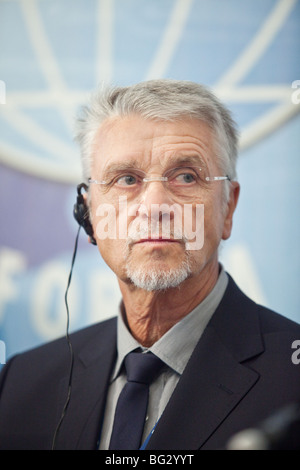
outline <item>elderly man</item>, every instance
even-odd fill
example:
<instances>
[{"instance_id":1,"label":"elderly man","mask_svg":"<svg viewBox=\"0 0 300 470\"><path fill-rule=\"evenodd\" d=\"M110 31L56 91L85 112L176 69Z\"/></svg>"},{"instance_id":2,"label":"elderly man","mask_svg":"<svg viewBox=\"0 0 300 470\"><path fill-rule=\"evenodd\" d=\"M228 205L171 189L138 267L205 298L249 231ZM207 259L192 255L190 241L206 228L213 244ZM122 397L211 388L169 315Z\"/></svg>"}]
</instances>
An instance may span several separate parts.
<instances>
[{"instance_id":1,"label":"elderly man","mask_svg":"<svg viewBox=\"0 0 300 470\"><path fill-rule=\"evenodd\" d=\"M2 374L0 412L0 448L25 449L223 449L232 435L245 428L257 426L270 415L300 397L299 371L291 359L293 342L300 338L299 325L253 302L242 293L217 260L220 241L230 238L233 216L239 198L239 184L236 180L237 132L229 112L208 89L195 83L170 80L155 80L128 87L110 88L94 95L78 121L77 138L80 144L87 194L82 195L80 186L75 214L107 264L117 276L123 301L118 316L73 334L68 338L74 356L70 375L67 341L61 339L11 359Z\"/></svg>"}]
</instances>

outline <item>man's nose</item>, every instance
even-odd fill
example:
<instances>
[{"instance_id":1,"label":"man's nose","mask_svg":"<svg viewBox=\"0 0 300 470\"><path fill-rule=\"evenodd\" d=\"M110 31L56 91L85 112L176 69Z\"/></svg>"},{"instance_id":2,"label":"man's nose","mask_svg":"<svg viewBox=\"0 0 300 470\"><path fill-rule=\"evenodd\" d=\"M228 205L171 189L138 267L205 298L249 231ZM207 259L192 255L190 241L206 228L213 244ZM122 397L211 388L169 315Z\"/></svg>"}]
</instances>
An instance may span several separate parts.
<instances>
[{"instance_id":1,"label":"man's nose","mask_svg":"<svg viewBox=\"0 0 300 470\"><path fill-rule=\"evenodd\" d=\"M154 218L158 220L163 216L164 210L168 210L173 203L172 199L163 181L154 180L144 183L145 187L140 201L141 204L139 212L141 216L144 210L147 212L148 217L152 216Z\"/></svg>"}]
</instances>

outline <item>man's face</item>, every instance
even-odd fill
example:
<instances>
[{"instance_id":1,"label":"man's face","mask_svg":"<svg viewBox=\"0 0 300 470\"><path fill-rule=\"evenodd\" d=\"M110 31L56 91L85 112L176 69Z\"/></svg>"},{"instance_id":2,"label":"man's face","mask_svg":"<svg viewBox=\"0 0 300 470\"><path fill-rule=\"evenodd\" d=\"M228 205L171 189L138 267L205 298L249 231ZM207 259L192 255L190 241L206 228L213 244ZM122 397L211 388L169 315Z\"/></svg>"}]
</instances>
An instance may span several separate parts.
<instances>
[{"instance_id":1,"label":"man's face","mask_svg":"<svg viewBox=\"0 0 300 470\"><path fill-rule=\"evenodd\" d=\"M146 120L134 114L123 118L117 117L105 121L100 128L95 140L95 150L91 176L93 180L106 181L119 172L118 168L127 168L129 176L124 178L115 186L106 186L91 184L91 206L93 225L99 250L104 260L115 273L121 282L130 283L147 290L159 290L177 286L184 281L198 276L211 265L217 263L217 252L220 241L230 236L232 219L238 196L238 183L231 183L230 198L224 210L224 181L211 182L198 191L189 200L188 191L179 196L168 189L163 182L155 178L163 175L172 168L186 166L202 167L211 176L222 176L214 153L212 132L206 124L196 120L183 120L179 122L170 122ZM113 207L112 215L118 228L122 225L122 237L117 228L114 236L98 238L96 234L108 213L98 208ZM187 221L187 213L193 219L189 230L204 231L204 243L197 249L188 249L192 246L180 235L185 233L184 225ZM131 173L131 168L145 172L153 181L143 182L137 190L133 190ZM174 203L178 210L178 218L171 209L166 217L157 207L175 207ZM204 226L198 227L199 207L204 207ZM191 210L185 213L183 208L189 205ZM170 218L166 226L163 221ZM181 227L177 226L181 219Z\"/></svg>"}]
</instances>

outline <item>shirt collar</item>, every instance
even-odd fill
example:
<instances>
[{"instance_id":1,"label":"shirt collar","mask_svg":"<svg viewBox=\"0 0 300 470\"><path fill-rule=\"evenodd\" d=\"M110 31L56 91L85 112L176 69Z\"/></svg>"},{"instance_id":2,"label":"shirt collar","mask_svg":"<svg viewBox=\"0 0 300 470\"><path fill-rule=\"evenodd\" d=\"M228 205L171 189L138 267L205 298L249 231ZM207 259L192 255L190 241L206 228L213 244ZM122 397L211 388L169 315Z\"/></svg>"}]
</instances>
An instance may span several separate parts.
<instances>
[{"instance_id":1,"label":"shirt collar","mask_svg":"<svg viewBox=\"0 0 300 470\"><path fill-rule=\"evenodd\" d=\"M228 282L228 276L220 264L220 273L217 282L212 290L204 300L179 322L177 323L156 342L148 349L152 352L176 372L181 375L189 359L205 328L220 302L226 289ZM132 351L138 348L145 350L131 334L127 327L123 317L124 313L124 305L121 303L117 327L117 340L118 356L113 376L113 380L120 374L123 361L126 355Z\"/></svg>"}]
</instances>

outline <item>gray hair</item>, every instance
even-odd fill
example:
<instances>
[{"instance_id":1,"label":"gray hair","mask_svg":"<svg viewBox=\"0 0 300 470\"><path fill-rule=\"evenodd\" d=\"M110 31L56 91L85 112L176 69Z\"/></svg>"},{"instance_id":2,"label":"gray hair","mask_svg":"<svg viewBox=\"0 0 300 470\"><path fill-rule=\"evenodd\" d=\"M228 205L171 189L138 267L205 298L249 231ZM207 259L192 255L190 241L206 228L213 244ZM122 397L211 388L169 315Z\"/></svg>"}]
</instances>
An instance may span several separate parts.
<instances>
[{"instance_id":1,"label":"gray hair","mask_svg":"<svg viewBox=\"0 0 300 470\"><path fill-rule=\"evenodd\" d=\"M238 136L236 126L229 111L207 87L193 82L167 79L159 79L139 83L131 86L121 87L106 87L92 94L89 104L83 107L77 121L77 126L75 138L80 145L83 171L83 175L86 180L91 176L91 165L95 136L101 125L108 118L118 116L122 117L131 114L137 114L146 119L162 121L173 121L185 118L197 119L206 123L213 131L215 139L215 150L221 171L232 179L236 179L236 167Z\"/></svg>"}]
</instances>

